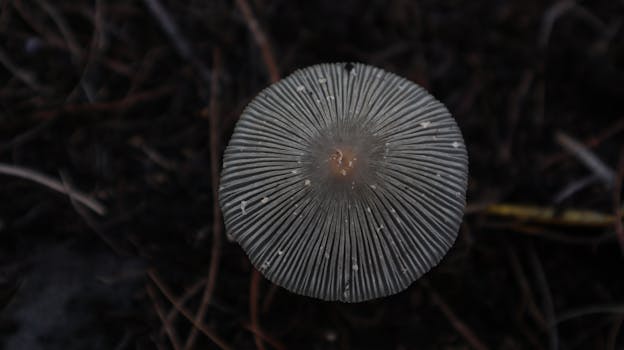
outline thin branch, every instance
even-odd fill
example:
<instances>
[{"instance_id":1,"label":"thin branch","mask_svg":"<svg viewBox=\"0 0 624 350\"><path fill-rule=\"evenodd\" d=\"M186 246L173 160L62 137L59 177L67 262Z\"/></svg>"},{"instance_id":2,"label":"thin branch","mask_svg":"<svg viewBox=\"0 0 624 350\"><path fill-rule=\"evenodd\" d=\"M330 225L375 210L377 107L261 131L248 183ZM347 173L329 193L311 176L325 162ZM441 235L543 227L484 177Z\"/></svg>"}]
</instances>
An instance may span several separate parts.
<instances>
[{"instance_id":1,"label":"thin branch","mask_svg":"<svg viewBox=\"0 0 624 350\"><path fill-rule=\"evenodd\" d=\"M48 176L30 169L18 166L0 163L0 174L12 176L20 178L27 179L45 186L58 192L66 194L78 202L84 205L93 211L100 215L105 215L107 211L105 207L96 200L88 196L69 186L66 187L63 183Z\"/></svg>"},{"instance_id":2,"label":"thin branch","mask_svg":"<svg viewBox=\"0 0 624 350\"><path fill-rule=\"evenodd\" d=\"M279 350L285 350L286 346L276 339L273 338L264 333L262 330L256 329L255 329L250 325L245 324L243 327L251 332L256 336L260 337L263 340L268 343L276 349Z\"/></svg>"},{"instance_id":3,"label":"thin branch","mask_svg":"<svg viewBox=\"0 0 624 350\"><path fill-rule=\"evenodd\" d=\"M173 293L158 276L154 270L150 269L147 273L150 278L168 300L172 304L176 307L176 309L200 331L216 344L221 350L228 350L233 348L219 337L216 332L202 322L196 322L192 313L182 305L180 303Z\"/></svg>"},{"instance_id":4,"label":"thin branch","mask_svg":"<svg viewBox=\"0 0 624 350\"><path fill-rule=\"evenodd\" d=\"M605 305L592 305L565 312L563 313L552 322L552 325L554 325L571 320L576 318L590 315L603 314L624 314L624 304L607 304Z\"/></svg>"},{"instance_id":5,"label":"thin branch","mask_svg":"<svg viewBox=\"0 0 624 350\"><path fill-rule=\"evenodd\" d=\"M81 87L85 94L89 102L95 101L96 97L91 86L88 82L87 74L91 71L95 61L103 46L104 36L103 32L104 28L103 12L103 7L102 0L95 0L94 8L92 18L93 16L93 31L90 44L85 53L86 59L81 71L77 86L72 91L67 99L69 101L73 100L77 95L78 87Z\"/></svg>"},{"instance_id":6,"label":"thin branch","mask_svg":"<svg viewBox=\"0 0 624 350\"><path fill-rule=\"evenodd\" d=\"M525 234L533 236L537 238L550 240L561 243L573 245L598 245L615 239L613 232L607 232L593 236L577 236L562 232L551 230L541 226L518 223L494 223L485 221L482 225L485 228L503 230Z\"/></svg>"},{"instance_id":7,"label":"thin branch","mask_svg":"<svg viewBox=\"0 0 624 350\"><path fill-rule=\"evenodd\" d=\"M591 174L566 185L566 187L559 191L552 201L556 204L559 204L576 193L593 184L599 181L601 179L594 174Z\"/></svg>"},{"instance_id":8,"label":"thin branch","mask_svg":"<svg viewBox=\"0 0 624 350\"><path fill-rule=\"evenodd\" d=\"M279 287L275 284L271 284L268 291L263 299L264 299L262 306L262 312L264 313L268 312L270 307L272 304L279 289Z\"/></svg>"},{"instance_id":9,"label":"thin branch","mask_svg":"<svg viewBox=\"0 0 624 350\"><path fill-rule=\"evenodd\" d=\"M607 340L607 345L606 350L616 350L616 349L618 334L624 334L624 332L620 332L621 328L624 323L624 315L620 315L622 316L618 317L609 333Z\"/></svg>"},{"instance_id":10,"label":"thin branch","mask_svg":"<svg viewBox=\"0 0 624 350\"><path fill-rule=\"evenodd\" d=\"M280 79L280 74L268 39L254 15L249 4L246 0L236 0L237 6L242 13L248 27L261 51L261 54L269 75L270 82L275 83ZM258 308L259 290L261 279L260 273L252 267L252 272L250 282L250 289L249 300L250 310L251 328L256 330L262 332L259 322L259 312ZM260 336L254 332L254 340L258 350L265 350L264 345Z\"/></svg>"},{"instance_id":11,"label":"thin branch","mask_svg":"<svg viewBox=\"0 0 624 350\"><path fill-rule=\"evenodd\" d=\"M515 275L519 285L529 313L537 324L544 329L547 329L548 325L542 313L537 306L532 295L530 284L525 274L520 260L515 250L508 246L508 255L510 259L511 265L514 275Z\"/></svg>"},{"instance_id":12,"label":"thin branch","mask_svg":"<svg viewBox=\"0 0 624 350\"><path fill-rule=\"evenodd\" d=\"M197 293L201 290L205 283L205 279L201 279L194 284L185 291L183 295L178 298L177 301L179 305L184 305ZM168 322L173 323L179 313L177 309L173 306L167 314L167 318ZM162 336L162 331L161 334Z\"/></svg>"},{"instance_id":13,"label":"thin branch","mask_svg":"<svg viewBox=\"0 0 624 350\"><path fill-rule=\"evenodd\" d=\"M472 347L477 350L485 350L489 349L476 335L470 328L470 327L459 318L451 308L433 288L426 282L422 284L429 290L432 302L438 306L441 311L454 328L468 343Z\"/></svg>"},{"instance_id":14,"label":"thin branch","mask_svg":"<svg viewBox=\"0 0 624 350\"><path fill-rule=\"evenodd\" d=\"M70 202L72 206L77 213L94 232L99 236L102 241L110 247L113 251L119 255L128 255L116 242L108 237L103 231L96 221L91 215L83 206L79 205L73 196L69 196ZM60 174L63 186L65 191L69 191L71 185L68 181L66 176L61 172Z\"/></svg>"},{"instance_id":15,"label":"thin branch","mask_svg":"<svg viewBox=\"0 0 624 350\"><path fill-rule=\"evenodd\" d=\"M24 22L34 31L43 38L45 38L45 42L51 45L64 49L68 48L68 44L51 29L44 25L44 23L48 22L35 17L35 13L30 6L25 6L21 0L13 0L11 3Z\"/></svg>"},{"instance_id":16,"label":"thin branch","mask_svg":"<svg viewBox=\"0 0 624 350\"><path fill-rule=\"evenodd\" d=\"M268 72L270 80L273 83L277 82L280 78L279 70L268 39L266 35L260 26L252 11L250 6L246 0L236 0L237 6L244 16L246 23L253 36L256 43L260 48L262 57Z\"/></svg>"},{"instance_id":17,"label":"thin branch","mask_svg":"<svg viewBox=\"0 0 624 350\"><path fill-rule=\"evenodd\" d=\"M538 256L533 247L529 251L529 259L533 267L543 300L544 313L549 324L552 325L549 329L549 341L551 350L555 350L559 349L559 340L558 329L555 323L555 314L551 291L543 268Z\"/></svg>"},{"instance_id":18,"label":"thin branch","mask_svg":"<svg viewBox=\"0 0 624 350\"><path fill-rule=\"evenodd\" d=\"M602 34L608 34L609 28L606 24L595 15L591 13L588 9L578 4L573 0L561 0L552 5L546 12L543 17L539 32L538 41L539 48L544 48L548 46L549 40L554 26L558 19L570 11L578 18L591 26Z\"/></svg>"},{"instance_id":19,"label":"thin branch","mask_svg":"<svg viewBox=\"0 0 624 350\"><path fill-rule=\"evenodd\" d=\"M590 210L572 209L574 208L559 210L554 207L548 207L527 205L508 203L492 204L484 208L482 212L488 215L511 218L525 222L531 222L562 226L604 227L611 226L616 218L612 215Z\"/></svg>"},{"instance_id":20,"label":"thin branch","mask_svg":"<svg viewBox=\"0 0 624 350\"><path fill-rule=\"evenodd\" d=\"M562 0L552 5L546 12L543 17L540 29L539 31L538 42L539 47L545 48L548 44L553 27L557 20L564 14L576 6L575 1L571 0Z\"/></svg>"},{"instance_id":21,"label":"thin branch","mask_svg":"<svg viewBox=\"0 0 624 350\"><path fill-rule=\"evenodd\" d=\"M170 171L174 171L179 167L175 161L167 159L156 150L145 143L145 142L140 136L136 136L130 139L129 144L135 147L144 152L148 159L160 166L164 169Z\"/></svg>"},{"instance_id":22,"label":"thin branch","mask_svg":"<svg viewBox=\"0 0 624 350\"><path fill-rule=\"evenodd\" d=\"M588 149L594 149L602 144L609 139L624 131L624 116L620 116L615 122L605 127L596 135L585 138L582 142ZM559 153L549 156L540 166L540 170L543 171L552 166L560 162L569 158L574 155L567 152L557 152Z\"/></svg>"},{"instance_id":23,"label":"thin branch","mask_svg":"<svg viewBox=\"0 0 624 350\"><path fill-rule=\"evenodd\" d=\"M175 90L170 86L162 86L154 89L136 93L118 100L89 103L71 104L67 104L58 109L49 111L47 110L35 113L36 116L43 119L49 119L57 116L62 113L68 113L73 114L84 113L107 112L128 109L140 103L153 100L168 94Z\"/></svg>"},{"instance_id":24,"label":"thin branch","mask_svg":"<svg viewBox=\"0 0 624 350\"><path fill-rule=\"evenodd\" d=\"M217 47L213 52L213 65L211 81L209 109L210 149L210 158L211 182L213 202L213 209L212 242L211 257L208 277L200 305L196 315L195 321L200 322L204 319L208 305L209 305L215 288L219 267L221 252L222 222L220 207L218 201L219 167L220 159L219 155L221 142L219 124L219 100L218 96L219 72L221 68L221 52ZM197 335L197 330L193 329L190 334L184 347L185 350L189 350L193 348Z\"/></svg>"},{"instance_id":25,"label":"thin branch","mask_svg":"<svg viewBox=\"0 0 624 350\"><path fill-rule=\"evenodd\" d=\"M50 4L44 0L36 0L39 6L45 10L56 25L60 31L64 39L76 62L79 62L82 56L82 51L78 42L78 41L67 23L62 15Z\"/></svg>"},{"instance_id":26,"label":"thin branch","mask_svg":"<svg viewBox=\"0 0 624 350\"><path fill-rule=\"evenodd\" d=\"M624 147L621 148L620 155L617 170L617 174L615 182L613 199L614 213L615 217L614 224L616 235L619 241L622 253L624 255L624 228L622 222L622 217L620 214L622 211L622 205L621 196L622 188L624 180Z\"/></svg>"},{"instance_id":27,"label":"thin branch","mask_svg":"<svg viewBox=\"0 0 624 350\"><path fill-rule=\"evenodd\" d=\"M615 180L615 172L611 169L590 150L586 146L567 135L559 131L556 135L556 139L559 144L569 152L574 155L589 169L605 183L610 189L613 185Z\"/></svg>"},{"instance_id":28,"label":"thin branch","mask_svg":"<svg viewBox=\"0 0 624 350\"><path fill-rule=\"evenodd\" d=\"M115 350L120 350L127 349L127 348L129 344L132 339L132 333L128 331L126 331L124 335L120 341L114 349Z\"/></svg>"},{"instance_id":29,"label":"thin branch","mask_svg":"<svg viewBox=\"0 0 624 350\"><path fill-rule=\"evenodd\" d=\"M50 90L38 83L34 75L30 72L20 68L14 63L7 52L2 48L0 48L0 63L11 73L18 79L27 85L31 89L41 93L49 93Z\"/></svg>"},{"instance_id":30,"label":"thin branch","mask_svg":"<svg viewBox=\"0 0 624 350\"><path fill-rule=\"evenodd\" d=\"M156 294L153 287L149 284L145 286L147 293L151 300L153 304L157 314L160 319L164 329L174 349L174 350L178 350L182 349L180 341L176 331L171 324L165 315L160 304L158 303L157 299Z\"/></svg>"},{"instance_id":31,"label":"thin branch","mask_svg":"<svg viewBox=\"0 0 624 350\"><path fill-rule=\"evenodd\" d=\"M173 19L162 4L157 0L144 0L144 2L174 46L178 54L184 59L191 63L198 72L203 80L208 83L211 81L210 72L195 54L190 43L181 33Z\"/></svg>"},{"instance_id":32,"label":"thin branch","mask_svg":"<svg viewBox=\"0 0 624 350\"><path fill-rule=\"evenodd\" d=\"M510 160L512 152L514 138L524 102L534 80L534 72L531 70L526 70L523 75L518 85L511 95L510 98L508 114L508 121L507 137L502 141L501 150L501 154L506 161Z\"/></svg>"},{"instance_id":33,"label":"thin branch","mask_svg":"<svg viewBox=\"0 0 624 350\"><path fill-rule=\"evenodd\" d=\"M55 119L49 119L38 123L31 128L27 130L22 133L15 136L10 140L0 145L0 152L4 152L6 150L22 144L36 137L40 133L44 130L52 125Z\"/></svg>"},{"instance_id":34,"label":"thin branch","mask_svg":"<svg viewBox=\"0 0 624 350\"><path fill-rule=\"evenodd\" d=\"M257 350L264 350L265 348L261 338L257 333L262 333L262 329L259 322L259 312L258 307L259 291L259 287L261 280L261 275L256 269L252 267L252 271L250 284L250 288L249 301L250 309L251 329L257 330L254 333L254 339L256 346Z\"/></svg>"}]
</instances>

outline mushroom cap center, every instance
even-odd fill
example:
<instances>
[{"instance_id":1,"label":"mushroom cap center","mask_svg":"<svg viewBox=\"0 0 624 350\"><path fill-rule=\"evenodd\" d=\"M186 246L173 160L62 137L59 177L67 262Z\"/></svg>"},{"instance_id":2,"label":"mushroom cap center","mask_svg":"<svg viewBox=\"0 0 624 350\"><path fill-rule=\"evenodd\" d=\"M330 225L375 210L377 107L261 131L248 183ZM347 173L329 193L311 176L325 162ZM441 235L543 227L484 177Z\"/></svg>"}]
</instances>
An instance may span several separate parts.
<instances>
[{"instance_id":1,"label":"mushroom cap center","mask_svg":"<svg viewBox=\"0 0 624 350\"><path fill-rule=\"evenodd\" d=\"M334 148L330 153L328 159L329 173L336 178L342 178L347 179L352 178L356 170L357 161L357 157L353 149L349 147L340 146Z\"/></svg>"}]
</instances>

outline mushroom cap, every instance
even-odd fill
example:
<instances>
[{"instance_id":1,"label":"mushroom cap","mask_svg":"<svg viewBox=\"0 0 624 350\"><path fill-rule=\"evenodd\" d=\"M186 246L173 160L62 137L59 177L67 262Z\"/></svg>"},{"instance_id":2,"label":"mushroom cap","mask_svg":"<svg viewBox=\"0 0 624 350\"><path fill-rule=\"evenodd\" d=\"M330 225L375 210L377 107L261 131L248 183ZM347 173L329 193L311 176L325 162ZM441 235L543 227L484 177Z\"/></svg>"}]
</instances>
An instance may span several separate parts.
<instances>
[{"instance_id":1,"label":"mushroom cap","mask_svg":"<svg viewBox=\"0 0 624 350\"><path fill-rule=\"evenodd\" d=\"M468 157L461 133L454 119L444 105L417 84L378 68L358 63L332 63L315 65L299 70L265 89L252 100L242 114L225 152L219 194L228 238L240 244L256 268L269 280L295 293L322 299L357 302L394 294L405 289L439 262L455 241L463 215L468 172Z\"/></svg>"}]
</instances>

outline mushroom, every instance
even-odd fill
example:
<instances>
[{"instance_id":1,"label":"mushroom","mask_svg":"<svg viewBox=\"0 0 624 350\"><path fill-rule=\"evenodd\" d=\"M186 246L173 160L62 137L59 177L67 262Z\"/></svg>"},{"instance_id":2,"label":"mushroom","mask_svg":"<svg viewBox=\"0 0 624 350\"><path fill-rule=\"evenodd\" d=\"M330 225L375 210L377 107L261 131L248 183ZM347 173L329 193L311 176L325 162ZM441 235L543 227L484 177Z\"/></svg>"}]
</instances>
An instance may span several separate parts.
<instances>
[{"instance_id":1,"label":"mushroom","mask_svg":"<svg viewBox=\"0 0 624 350\"><path fill-rule=\"evenodd\" d=\"M455 241L464 211L468 169L467 153L459 127L444 105L415 83L378 68L358 63L333 63L315 65L297 71L259 93L244 110L225 152L219 194L228 238L240 244L256 268L269 280L295 293L326 300L358 302L399 293L440 262Z\"/></svg>"}]
</instances>

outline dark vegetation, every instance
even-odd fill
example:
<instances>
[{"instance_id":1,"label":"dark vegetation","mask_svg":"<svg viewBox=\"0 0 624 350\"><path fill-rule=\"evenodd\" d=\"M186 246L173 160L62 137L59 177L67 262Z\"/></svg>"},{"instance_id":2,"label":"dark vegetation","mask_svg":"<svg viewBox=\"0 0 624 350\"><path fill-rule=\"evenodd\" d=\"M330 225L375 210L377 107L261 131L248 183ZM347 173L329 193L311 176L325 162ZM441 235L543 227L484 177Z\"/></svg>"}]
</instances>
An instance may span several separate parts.
<instances>
[{"instance_id":1,"label":"dark vegetation","mask_svg":"<svg viewBox=\"0 0 624 350\"><path fill-rule=\"evenodd\" d=\"M1 0L0 9L0 183L0 348L10 349L422 349L624 349L624 273L621 184L624 165L624 2L616 0L584 1L354 1L221 0L205 1L108 1ZM385 68L425 86L451 110L463 131L472 161L467 212L457 243L438 267L399 295L355 305L322 302L294 295L274 286L253 272L242 250L225 239L214 194L221 153L245 104L271 81L307 65L331 61L359 61ZM32 181L33 174L44 174L55 182L44 187Z\"/></svg>"}]
</instances>

